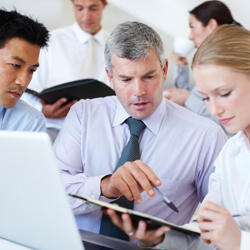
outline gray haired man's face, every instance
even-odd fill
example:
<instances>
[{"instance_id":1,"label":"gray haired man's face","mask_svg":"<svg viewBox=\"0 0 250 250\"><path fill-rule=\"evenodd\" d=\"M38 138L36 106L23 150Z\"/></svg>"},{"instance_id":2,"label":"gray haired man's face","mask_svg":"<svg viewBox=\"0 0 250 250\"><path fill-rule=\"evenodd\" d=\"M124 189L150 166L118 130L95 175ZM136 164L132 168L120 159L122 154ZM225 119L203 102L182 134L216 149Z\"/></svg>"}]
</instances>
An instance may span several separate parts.
<instances>
[{"instance_id":1,"label":"gray haired man's face","mask_svg":"<svg viewBox=\"0 0 250 250\"><path fill-rule=\"evenodd\" d=\"M162 99L163 88L163 84L166 80L167 72L168 65L167 60L163 69L161 67L157 54L155 50L151 49L148 55L145 59L131 60L124 58L120 58L114 54L112 58L113 67L112 72L113 76L111 77L109 73L106 69L110 82L111 87L115 90L118 99L128 114L134 118L140 120L142 120L152 115L160 103Z\"/></svg>"}]
</instances>

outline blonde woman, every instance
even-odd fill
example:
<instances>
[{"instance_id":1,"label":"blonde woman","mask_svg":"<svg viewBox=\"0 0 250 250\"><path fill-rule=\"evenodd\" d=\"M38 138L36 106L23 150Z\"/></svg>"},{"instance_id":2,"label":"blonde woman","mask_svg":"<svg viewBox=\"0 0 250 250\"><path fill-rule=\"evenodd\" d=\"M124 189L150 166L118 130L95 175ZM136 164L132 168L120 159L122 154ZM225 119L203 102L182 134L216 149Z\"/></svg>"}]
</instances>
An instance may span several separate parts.
<instances>
[{"instance_id":1,"label":"blonde woman","mask_svg":"<svg viewBox=\"0 0 250 250\"><path fill-rule=\"evenodd\" d=\"M208 195L205 197L198 215L198 225L201 231L201 239L195 239L190 236L172 231L168 232L169 228L163 227L154 231L146 231L146 223L141 221L137 229L133 228L130 218L126 215L122 215L122 220L111 210L107 211L115 224L127 232L133 232L132 237L141 240L141 244L153 246L157 245L157 249L191 249L214 249L214 247L227 250L234 249L246 250L250 248L250 136L250 32L242 27L231 25L222 25L216 29L204 42L199 48L194 57L192 67L198 91L204 98L204 102L213 116L217 117L230 133L238 133L226 143L215 162L216 169L210 178ZM233 214L249 214L245 216L232 217Z\"/></svg>"}]
</instances>

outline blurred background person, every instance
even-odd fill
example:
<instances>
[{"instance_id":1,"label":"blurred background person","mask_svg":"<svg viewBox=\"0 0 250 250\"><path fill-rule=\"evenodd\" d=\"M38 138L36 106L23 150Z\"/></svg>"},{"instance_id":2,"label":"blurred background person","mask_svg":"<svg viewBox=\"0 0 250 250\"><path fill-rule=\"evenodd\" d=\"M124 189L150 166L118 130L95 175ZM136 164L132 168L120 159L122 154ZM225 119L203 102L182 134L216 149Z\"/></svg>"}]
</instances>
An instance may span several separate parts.
<instances>
[{"instance_id":1,"label":"blurred background person","mask_svg":"<svg viewBox=\"0 0 250 250\"><path fill-rule=\"evenodd\" d=\"M104 47L109 34L101 26L102 14L107 4L107 0L72 0L76 22L72 25L57 29L51 32L51 38L48 50L42 50L39 61L41 66L34 78L31 82L29 88L38 92L51 87L67 82L78 80L84 78L94 78L109 85L105 70L104 53ZM72 101L66 104L67 98L62 98L53 104L49 104L42 100L30 94L25 93L23 99L25 101L42 112L46 118L46 125L48 133L54 141L70 108L76 101Z\"/></svg>"},{"instance_id":2,"label":"blurred background person","mask_svg":"<svg viewBox=\"0 0 250 250\"><path fill-rule=\"evenodd\" d=\"M173 51L171 55L172 60L174 61L176 65L174 79L174 88L167 89L167 93L165 97L174 102L198 114L211 119L217 123L222 126L228 137L232 136L233 134L228 133L225 129L223 125L221 125L217 118L211 116L203 101L203 97L198 93L195 84L192 89L189 84L189 66L187 62L187 59L179 56ZM191 40L194 42L196 48L198 48L207 37L212 33L214 29L223 24L235 24L241 26L239 23L234 20L232 15L228 7L223 3L219 1L206 1L196 7L190 11L189 24L191 31L189 38Z\"/></svg>"}]
</instances>

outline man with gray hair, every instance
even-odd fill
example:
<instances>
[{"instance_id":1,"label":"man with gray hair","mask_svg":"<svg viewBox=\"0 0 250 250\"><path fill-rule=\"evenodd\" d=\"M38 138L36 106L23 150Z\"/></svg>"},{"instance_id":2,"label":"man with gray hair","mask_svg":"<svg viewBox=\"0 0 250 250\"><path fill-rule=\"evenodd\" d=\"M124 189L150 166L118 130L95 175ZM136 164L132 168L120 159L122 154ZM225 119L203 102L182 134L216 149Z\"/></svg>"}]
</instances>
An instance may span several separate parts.
<instances>
[{"instance_id":1,"label":"man with gray hair","mask_svg":"<svg viewBox=\"0 0 250 250\"><path fill-rule=\"evenodd\" d=\"M137 22L126 22L117 26L108 39L105 49L106 71L111 85L117 96L80 101L72 107L66 119L62 129L54 145L55 154L67 192L81 196L90 197L104 201L116 203L133 209L137 211L149 214L179 225L189 221L197 206L207 193L209 176L214 170L213 163L225 142L226 137L221 128L211 121L195 114L168 100L163 97L163 85L167 76L168 61L164 59L164 51L161 39L153 29L144 24ZM109 223L99 208L78 199L70 198L71 203L79 228L85 230L129 240L128 236ZM178 208L178 214L167 206L159 195L156 195L151 183L155 184Z\"/></svg>"}]
</instances>

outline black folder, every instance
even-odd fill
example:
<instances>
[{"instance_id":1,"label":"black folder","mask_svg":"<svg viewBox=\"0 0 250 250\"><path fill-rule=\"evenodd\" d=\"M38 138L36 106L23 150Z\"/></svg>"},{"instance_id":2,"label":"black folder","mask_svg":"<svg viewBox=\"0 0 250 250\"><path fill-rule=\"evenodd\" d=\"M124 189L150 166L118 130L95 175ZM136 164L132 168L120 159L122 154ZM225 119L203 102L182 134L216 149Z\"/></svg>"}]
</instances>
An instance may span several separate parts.
<instances>
[{"instance_id":1,"label":"black folder","mask_svg":"<svg viewBox=\"0 0 250 250\"><path fill-rule=\"evenodd\" d=\"M44 90L39 93L35 91L28 88L27 87L26 92L36 96L42 99L47 102L47 103L52 104L58 100L63 97L67 98L67 103L73 100L88 99L86 98L91 99L99 97L103 97L108 96L115 95L115 94L114 90L104 83L99 81L95 79L83 79L75 81L74 81L61 84L58 85Z\"/></svg>"},{"instance_id":2,"label":"black folder","mask_svg":"<svg viewBox=\"0 0 250 250\"><path fill-rule=\"evenodd\" d=\"M190 224L182 225L184 226L179 226L161 219L147 214L136 211L122 207L114 203L114 204L94 199L76 195L72 194L68 194L69 196L83 200L86 202L93 204L105 209L110 208L114 210L119 214L125 213L131 216L132 222L135 227L137 227L139 220L143 220L147 222L147 230L154 230L162 226L167 226L174 230L188 234L196 237L200 236L200 230L195 226Z\"/></svg>"}]
</instances>

